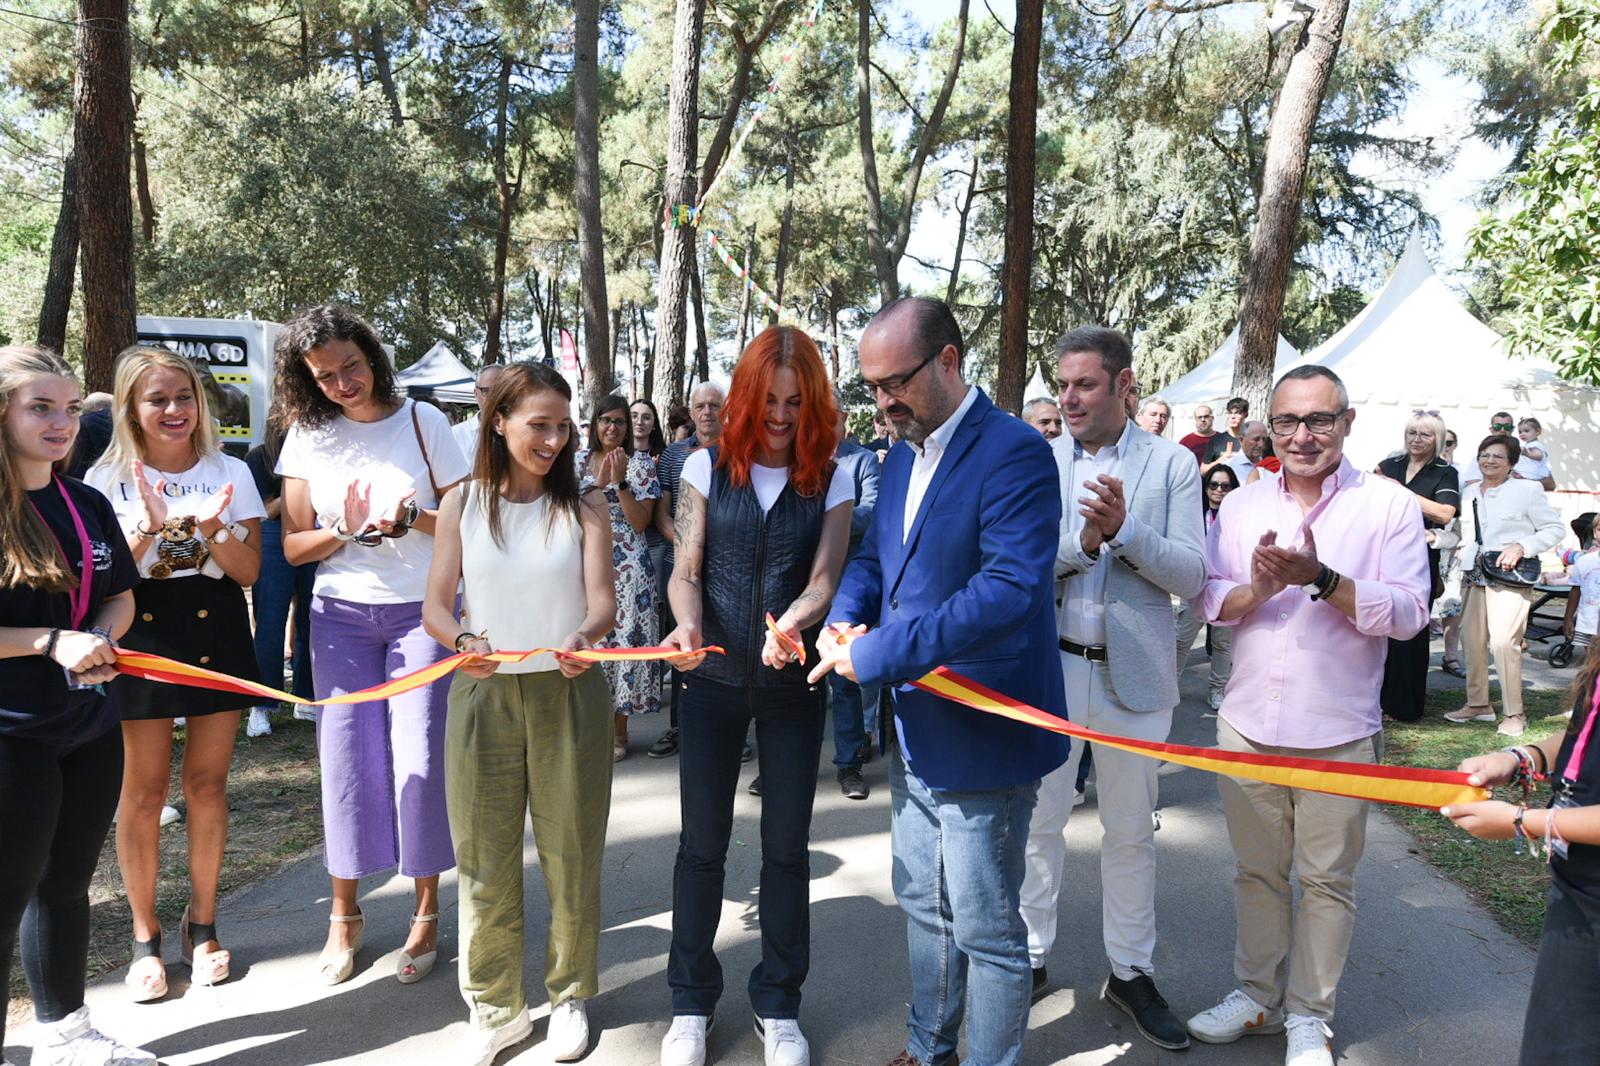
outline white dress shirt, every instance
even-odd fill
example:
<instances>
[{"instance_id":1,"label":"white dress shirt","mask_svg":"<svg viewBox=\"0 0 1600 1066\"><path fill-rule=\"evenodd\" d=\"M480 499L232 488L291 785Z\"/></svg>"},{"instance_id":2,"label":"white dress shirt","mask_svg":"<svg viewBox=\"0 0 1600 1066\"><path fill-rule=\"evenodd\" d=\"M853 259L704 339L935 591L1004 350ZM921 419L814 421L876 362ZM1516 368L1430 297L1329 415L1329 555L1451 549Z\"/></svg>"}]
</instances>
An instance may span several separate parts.
<instances>
[{"instance_id":1,"label":"white dress shirt","mask_svg":"<svg viewBox=\"0 0 1600 1066\"><path fill-rule=\"evenodd\" d=\"M921 446L907 441L913 450L914 458L909 477L903 520L903 541L908 537L927 489L951 440L960 424L976 400L979 391L969 384L964 399L952 415L928 436Z\"/></svg>"},{"instance_id":2,"label":"white dress shirt","mask_svg":"<svg viewBox=\"0 0 1600 1066\"><path fill-rule=\"evenodd\" d=\"M1132 420L1127 421L1119 439L1091 454L1068 434L1052 442L1059 473L1063 505L1061 550L1057 562L1079 572L1065 580L1058 618L1058 633L1070 641L1088 646L1105 645L1104 599L1107 570L1111 562L1111 551L1131 537L1135 520L1130 512L1114 538L1108 538L1095 559L1082 551L1081 534L1087 520L1082 516L1079 498L1089 494L1082 484L1101 475L1121 478L1122 462L1128 451Z\"/></svg>"},{"instance_id":3,"label":"white dress shirt","mask_svg":"<svg viewBox=\"0 0 1600 1066\"><path fill-rule=\"evenodd\" d=\"M475 412L467 419L453 426L451 432L468 464L469 470L474 466L480 435L481 416Z\"/></svg>"}]
</instances>

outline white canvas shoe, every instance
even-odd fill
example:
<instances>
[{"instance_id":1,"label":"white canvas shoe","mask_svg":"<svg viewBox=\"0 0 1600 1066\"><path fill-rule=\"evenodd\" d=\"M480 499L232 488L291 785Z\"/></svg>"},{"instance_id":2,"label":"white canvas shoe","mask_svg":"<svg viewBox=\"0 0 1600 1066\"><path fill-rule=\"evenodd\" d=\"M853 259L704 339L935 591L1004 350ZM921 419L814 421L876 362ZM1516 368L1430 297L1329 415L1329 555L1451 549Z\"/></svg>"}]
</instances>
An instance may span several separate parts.
<instances>
[{"instance_id":1,"label":"white canvas shoe","mask_svg":"<svg viewBox=\"0 0 1600 1066\"><path fill-rule=\"evenodd\" d=\"M675 1015L670 1028L662 1042L660 1066L704 1066L707 1052L707 1038L714 1025L714 1015Z\"/></svg>"},{"instance_id":2,"label":"white canvas shoe","mask_svg":"<svg viewBox=\"0 0 1600 1066\"><path fill-rule=\"evenodd\" d=\"M764 1066L809 1066L809 1046L796 1019L763 1019L758 1016L754 1022L755 1033L764 1040Z\"/></svg>"},{"instance_id":3,"label":"white canvas shoe","mask_svg":"<svg viewBox=\"0 0 1600 1066\"><path fill-rule=\"evenodd\" d=\"M590 1036L585 1000L573 998L556 1005L551 1012L546 1043L552 1057L555 1062L570 1062L581 1058L588 1049Z\"/></svg>"},{"instance_id":4,"label":"white canvas shoe","mask_svg":"<svg viewBox=\"0 0 1600 1066\"><path fill-rule=\"evenodd\" d=\"M1291 1013L1286 1020L1287 1042L1285 1066L1334 1066L1331 1043L1331 1028L1318 1018Z\"/></svg>"}]
</instances>

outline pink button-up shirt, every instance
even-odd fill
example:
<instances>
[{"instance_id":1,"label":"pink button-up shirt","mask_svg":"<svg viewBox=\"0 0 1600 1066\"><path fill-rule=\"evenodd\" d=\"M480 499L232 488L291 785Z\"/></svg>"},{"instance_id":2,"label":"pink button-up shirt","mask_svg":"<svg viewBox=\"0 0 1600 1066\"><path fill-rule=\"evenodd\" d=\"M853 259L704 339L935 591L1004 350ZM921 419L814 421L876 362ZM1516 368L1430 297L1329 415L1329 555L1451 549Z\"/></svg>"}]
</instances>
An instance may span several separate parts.
<instances>
[{"instance_id":1,"label":"pink button-up shirt","mask_svg":"<svg viewBox=\"0 0 1600 1066\"><path fill-rule=\"evenodd\" d=\"M1230 590L1250 583L1252 554L1264 532L1276 529L1279 546L1299 547L1302 524L1309 520L1319 559L1355 585L1356 620L1328 603L1316 601L1294 584L1237 620L1234 639L1232 673L1220 714L1238 733L1259 744L1304 749L1331 748L1372 735L1383 727L1379 698L1389 638L1411 639L1427 624L1431 581L1422 516L1414 495L1399 484L1356 470L1346 458L1323 482L1321 499L1307 513L1286 490L1281 476L1269 476L1227 495L1207 538L1208 580L1201 598L1204 616L1215 624Z\"/></svg>"}]
</instances>

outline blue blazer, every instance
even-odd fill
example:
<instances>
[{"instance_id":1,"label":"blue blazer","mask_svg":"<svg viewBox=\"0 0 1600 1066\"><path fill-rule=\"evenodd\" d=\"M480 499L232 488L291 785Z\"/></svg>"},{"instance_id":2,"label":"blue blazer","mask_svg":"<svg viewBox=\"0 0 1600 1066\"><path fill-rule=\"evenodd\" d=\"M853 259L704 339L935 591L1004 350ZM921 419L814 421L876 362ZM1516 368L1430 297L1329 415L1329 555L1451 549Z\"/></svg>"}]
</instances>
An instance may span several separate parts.
<instances>
[{"instance_id":1,"label":"blue blazer","mask_svg":"<svg viewBox=\"0 0 1600 1066\"><path fill-rule=\"evenodd\" d=\"M909 768L930 788L961 790L997 789L1040 778L1067 760L1068 738L974 710L905 685L942 664L997 691L1064 718L1066 710L1053 604L1053 574L1062 506L1053 454L1038 431L995 407L981 390L951 440L924 495L908 537L901 539L913 449L897 444L886 456L874 519L856 557L846 567L829 619L872 627L852 647L852 659L863 689L892 685L897 735Z\"/></svg>"}]
</instances>

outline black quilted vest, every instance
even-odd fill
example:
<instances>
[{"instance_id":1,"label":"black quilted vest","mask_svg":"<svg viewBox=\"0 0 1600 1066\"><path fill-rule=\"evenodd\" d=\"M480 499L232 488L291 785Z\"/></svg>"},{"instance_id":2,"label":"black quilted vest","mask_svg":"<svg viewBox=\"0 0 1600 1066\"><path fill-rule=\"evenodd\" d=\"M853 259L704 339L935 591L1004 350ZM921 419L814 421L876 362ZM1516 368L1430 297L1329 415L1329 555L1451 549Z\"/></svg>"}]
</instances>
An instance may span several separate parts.
<instances>
[{"instance_id":1,"label":"black quilted vest","mask_svg":"<svg viewBox=\"0 0 1600 1066\"><path fill-rule=\"evenodd\" d=\"M807 670L793 664L781 671L763 665L760 658L766 632L764 617L769 611L776 620L807 587L823 527L825 491L809 497L799 495L790 481L765 516L752 486L734 487L725 468L717 466L717 448L711 448L712 478L707 505L707 529L703 563L703 642L723 646L727 655L709 655L693 676L733 686L767 688L805 687ZM809 656L821 625L804 632Z\"/></svg>"}]
</instances>

